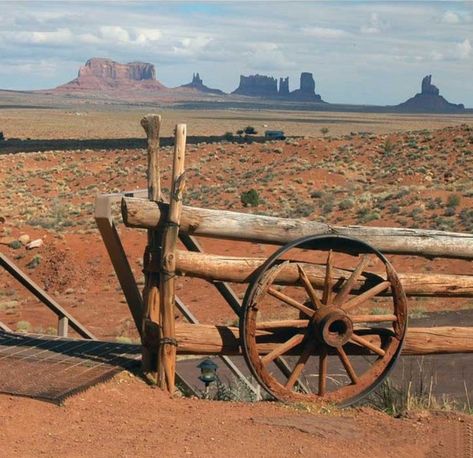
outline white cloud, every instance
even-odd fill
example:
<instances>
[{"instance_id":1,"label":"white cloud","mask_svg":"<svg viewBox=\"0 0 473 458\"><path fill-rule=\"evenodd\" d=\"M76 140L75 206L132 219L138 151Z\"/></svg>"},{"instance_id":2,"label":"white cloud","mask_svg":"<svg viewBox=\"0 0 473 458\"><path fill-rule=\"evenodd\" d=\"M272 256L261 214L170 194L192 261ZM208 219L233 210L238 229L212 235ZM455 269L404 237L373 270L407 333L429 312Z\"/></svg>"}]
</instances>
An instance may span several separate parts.
<instances>
[{"instance_id":1,"label":"white cloud","mask_svg":"<svg viewBox=\"0 0 473 458\"><path fill-rule=\"evenodd\" d=\"M469 40L467 39L466 39L462 42L457 44L456 47L457 56L461 59L468 59L472 54L473 48Z\"/></svg>"},{"instance_id":2,"label":"white cloud","mask_svg":"<svg viewBox=\"0 0 473 458\"><path fill-rule=\"evenodd\" d=\"M455 13L451 11L447 11L443 14L442 18L442 22L448 24L458 24L460 21L460 17Z\"/></svg>"},{"instance_id":3,"label":"white cloud","mask_svg":"<svg viewBox=\"0 0 473 458\"><path fill-rule=\"evenodd\" d=\"M381 20L380 19L378 14L373 12L372 14L371 12L370 18L368 24L363 25L360 29L361 33L366 34L377 34L381 32L382 30L383 24Z\"/></svg>"},{"instance_id":4,"label":"white cloud","mask_svg":"<svg viewBox=\"0 0 473 458\"><path fill-rule=\"evenodd\" d=\"M212 38L205 35L197 35L195 36L182 38L177 45L172 47L174 54L182 56L195 57L205 49L210 42L211 44Z\"/></svg>"},{"instance_id":5,"label":"white cloud","mask_svg":"<svg viewBox=\"0 0 473 458\"><path fill-rule=\"evenodd\" d=\"M130 43L130 36L127 30L119 26L103 26L99 28L100 34L103 39L107 41L115 41L125 43Z\"/></svg>"},{"instance_id":6,"label":"white cloud","mask_svg":"<svg viewBox=\"0 0 473 458\"><path fill-rule=\"evenodd\" d=\"M301 29L305 35L317 38L324 39L331 39L340 38L348 35L348 33L343 30L334 28L316 27L309 27Z\"/></svg>"},{"instance_id":7,"label":"white cloud","mask_svg":"<svg viewBox=\"0 0 473 458\"><path fill-rule=\"evenodd\" d=\"M161 39L162 35L161 31L157 29L138 28L137 30L136 28L136 34L137 34L135 42L138 44L146 44L151 42L155 42Z\"/></svg>"}]
</instances>

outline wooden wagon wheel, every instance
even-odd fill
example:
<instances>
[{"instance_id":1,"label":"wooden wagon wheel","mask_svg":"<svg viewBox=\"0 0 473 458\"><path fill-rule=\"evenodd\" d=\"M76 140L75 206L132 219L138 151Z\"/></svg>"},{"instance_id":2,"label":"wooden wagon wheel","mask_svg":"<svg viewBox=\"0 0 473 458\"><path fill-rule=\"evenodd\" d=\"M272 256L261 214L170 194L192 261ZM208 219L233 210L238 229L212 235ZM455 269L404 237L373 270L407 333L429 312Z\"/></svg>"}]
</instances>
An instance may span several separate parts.
<instances>
[{"instance_id":1,"label":"wooden wagon wheel","mask_svg":"<svg viewBox=\"0 0 473 458\"><path fill-rule=\"evenodd\" d=\"M382 382L399 356L407 325L407 299L394 268L380 252L362 241L340 236L312 236L296 240L275 252L264 264L248 287L244 300L240 322L240 333L244 355L251 372L269 394L282 401L328 402L346 406L360 399ZM287 268L298 269L299 279L296 285L278 285L278 273ZM377 269L380 273L371 273Z\"/></svg>"}]
</instances>

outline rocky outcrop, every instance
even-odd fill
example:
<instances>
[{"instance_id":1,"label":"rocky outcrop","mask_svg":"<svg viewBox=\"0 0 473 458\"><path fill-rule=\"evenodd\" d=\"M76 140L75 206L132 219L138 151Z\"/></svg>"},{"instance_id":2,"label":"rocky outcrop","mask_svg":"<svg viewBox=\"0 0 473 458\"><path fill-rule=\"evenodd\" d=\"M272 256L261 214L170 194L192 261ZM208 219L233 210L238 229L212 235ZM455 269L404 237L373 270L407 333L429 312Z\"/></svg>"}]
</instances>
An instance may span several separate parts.
<instances>
[{"instance_id":1,"label":"rocky outcrop","mask_svg":"<svg viewBox=\"0 0 473 458\"><path fill-rule=\"evenodd\" d=\"M122 64L106 58L91 58L79 70L77 78L56 89L68 91L76 89L87 90L129 89L151 89L155 90L165 88L160 82L156 80L156 71L153 64L142 62L133 62L126 64Z\"/></svg>"},{"instance_id":2,"label":"rocky outcrop","mask_svg":"<svg viewBox=\"0 0 473 458\"><path fill-rule=\"evenodd\" d=\"M194 73L196 74L193 74L192 82L184 85L181 85L180 88L186 88L193 89L199 92L214 94L225 94L224 92L218 89L209 88L203 84L203 80L200 77L199 73Z\"/></svg>"},{"instance_id":3,"label":"rocky outcrop","mask_svg":"<svg viewBox=\"0 0 473 458\"><path fill-rule=\"evenodd\" d=\"M257 97L274 97L278 95L277 81L275 78L263 75L256 74L248 76L241 75L239 87L231 94L233 94Z\"/></svg>"},{"instance_id":4,"label":"rocky outcrop","mask_svg":"<svg viewBox=\"0 0 473 458\"><path fill-rule=\"evenodd\" d=\"M289 77L285 77L287 78L280 78L279 81L279 88L278 95L283 97L287 97L289 94Z\"/></svg>"},{"instance_id":5,"label":"rocky outcrop","mask_svg":"<svg viewBox=\"0 0 473 458\"><path fill-rule=\"evenodd\" d=\"M280 99L309 102L323 102L320 96L315 93L315 82L312 73L302 72L300 79L300 88L290 92L289 89L289 77L283 78L279 78L279 89L277 79L269 76L262 75L240 76L240 85L232 94L242 95L256 97L276 99Z\"/></svg>"},{"instance_id":6,"label":"rocky outcrop","mask_svg":"<svg viewBox=\"0 0 473 458\"><path fill-rule=\"evenodd\" d=\"M290 98L295 100L304 101L322 102L321 96L315 93L315 81L313 77L312 73L306 72L302 72L300 78L300 88L290 93Z\"/></svg>"},{"instance_id":7,"label":"rocky outcrop","mask_svg":"<svg viewBox=\"0 0 473 458\"><path fill-rule=\"evenodd\" d=\"M439 90L436 86L431 83L432 75L427 75L422 79L421 88L421 94L428 95L438 96L439 94Z\"/></svg>"},{"instance_id":8,"label":"rocky outcrop","mask_svg":"<svg viewBox=\"0 0 473 458\"><path fill-rule=\"evenodd\" d=\"M126 64L120 64L109 59L97 58L92 58L87 61L85 65L80 68L78 74L79 79L83 78L94 77L105 80L128 81L156 80L156 73L154 65L148 63L138 62L134 62Z\"/></svg>"},{"instance_id":9,"label":"rocky outcrop","mask_svg":"<svg viewBox=\"0 0 473 458\"><path fill-rule=\"evenodd\" d=\"M422 79L421 88L421 92L416 94L415 96L400 104L394 107L399 111L408 112L420 112L443 113L463 112L465 109L463 104L454 104L447 101L444 97L440 95L439 89L431 83L432 75L427 75Z\"/></svg>"}]
</instances>

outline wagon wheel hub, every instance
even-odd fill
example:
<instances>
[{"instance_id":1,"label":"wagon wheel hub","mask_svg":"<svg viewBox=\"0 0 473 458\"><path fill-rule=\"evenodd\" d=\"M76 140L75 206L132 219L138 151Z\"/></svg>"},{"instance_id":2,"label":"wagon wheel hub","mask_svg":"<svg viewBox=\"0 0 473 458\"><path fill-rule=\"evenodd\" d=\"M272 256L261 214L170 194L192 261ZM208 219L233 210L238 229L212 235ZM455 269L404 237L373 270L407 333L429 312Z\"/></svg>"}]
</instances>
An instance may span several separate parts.
<instances>
[{"instance_id":1,"label":"wagon wheel hub","mask_svg":"<svg viewBox=\"0 0 473 458\"><path fill-rule=\"evenodd\" d=\"M343 310L339 308L331 306L326 306L316 311L313 318L313 325L315 329L315 335L319 341L335 348L340 347L347 343L351 339L353 332L353 322Z\"/></svg>"}]
</instances>

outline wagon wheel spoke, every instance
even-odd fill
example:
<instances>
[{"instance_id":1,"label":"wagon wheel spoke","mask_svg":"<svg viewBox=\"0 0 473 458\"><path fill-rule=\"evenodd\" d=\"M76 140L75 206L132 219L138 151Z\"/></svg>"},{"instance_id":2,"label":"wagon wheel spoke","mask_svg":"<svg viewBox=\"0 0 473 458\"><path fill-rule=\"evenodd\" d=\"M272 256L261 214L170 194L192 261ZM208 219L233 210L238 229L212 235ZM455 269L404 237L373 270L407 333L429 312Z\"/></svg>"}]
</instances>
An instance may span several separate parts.
<instances>
[{"instance_id":1,"label":"wagon wheel spoke","mask_svg":"<svg viewBox=\"0 0 473 458\"><path fill-rule=\"evenodd\" d=\"M302 353L295 365L293 370L289 378L286 383L285 387L288 389L292 389L294 385L298 379L304 368L311 354L315 348L315 343L311 338L306 344Z\"/></svg>"},{"instance_id":2,"label":"wagon wheel spoke","mask_svg":"<svg viewBox=\"0 0 473 458\"><path fill-rule=\"evenodd\" d=\"M298 268L300 277L304 285L304 287L313 305L315 310L317 310L323 307L323 305L319 298L317 296L316 292L311 283L306 273L300 264L298 264Z\"/></svg>"},{"instance_id":3,"label":"wagon wheel spoke","mask_svg":"<svg viewBox=\"0 0 473 458\"><path fill-rule=\"evenodd\" d=\"M324 346L321 350L319 361L319 372L318 391L318 395L322 397L325 395L326 389L327 366L328 364L328 356L326 347Z\"/></svg>"},{"instance_id":4,"label":"wagon wheel spoke","mask_svg":"<svg viewBox=\"0 0 473 458\"><path fill-rule=\"evenodd\" d=\"M368 340L354 333L353 333L350 339L352 341L355 343L365 347L378 355L382 357L385 356L385 351L380 347L374 344Z\"/></svg>"},{"instance_id":5,"label":"wagon wheel spoke","mask_svg":"<svg viewBox=\"0 0 473 458\"><path fill-rule=\"evenodd\" d=\"M357 266L345 283L340 291L336 296L333 301L333 305L340 306L344 303L367 264L368 262L368 255L363 255Z\"/></svg>"},{"instance_id":6,"label":"wagon wheel spoke","mask_svg":"<svg viewBox=\"0 0 473 458\"><path fill-rule=\"evenodd\" d=\"M341 308L346 312L353 308L358 306L362 304L375 296L389 288L392 284L388 281L383 281L366 291L343 304Z\"/></svg>"},{"instance_id":7,"label":"wagon wheel spoke","mask_svg":"<svg viewBox=\"0 0 473 458\"><path fill-rule=\"evenodd\" d=\"M263 365L267 365L271 362L278 357L282 355L296 346L301 343L304 338L304 334L296 334L288 340L282 344L278 346L269 353L264 356L261 360Z\"/></svg>"},{"instance_id":8,"label":"wagon wheel spoke","mask_svg":"<svg viewBox=\"0 0 473 458\"><path fill-rule=\"evenodd\" d=\"M356 384L358 381L358 377L355 372L353 367L348 357L343 348L344 347L337 347L336 350L341 361L343 365L353 384Z\"/></svg>"},{"instance_id":9,"label":"wagon wheel spoke","mask_svg":"<svg viewBox=\"0 0 473 458\"><path fill-rule=\"evenodd\" d=\"M326 271L324 287L323 294L322 302L326 305L330 305L332 296L332 250L330 250L327 257L326 266Z\"/></svg>"},{"instance_id":10,"label":"wagon wheel spoke","mask_svg":"<svg viewBox=\"0 0 473 458\"><path fill-rule=\"evenodd\" d=\"M284 294L278 291L271 287L267 289L268 294L282 301L291 306L296 308L302 312L309 317L312 317L315 311L299 302Z\"/></svg>"}]
</instances>

